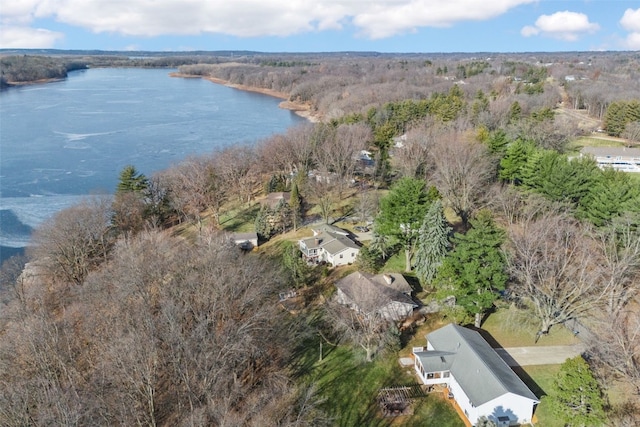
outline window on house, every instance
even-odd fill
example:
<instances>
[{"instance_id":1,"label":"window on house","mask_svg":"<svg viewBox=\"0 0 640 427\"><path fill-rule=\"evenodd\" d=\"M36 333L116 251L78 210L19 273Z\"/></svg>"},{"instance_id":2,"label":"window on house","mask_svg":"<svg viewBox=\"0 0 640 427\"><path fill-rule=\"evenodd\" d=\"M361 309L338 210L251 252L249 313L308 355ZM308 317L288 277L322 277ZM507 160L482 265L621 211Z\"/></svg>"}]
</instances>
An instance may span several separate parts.
<instances>
[{"instance_id":1,"label":"window on house","mask_svg":"<svg viewBox=\"0 0 640 427\"><path fill-rule=\"evenodd\" d=\"M449 378L450 374L450 372L449 371L445 371L444 373L443 371L443 378Z\"/></svg>"},{"instance_id":2,"label":"window on house","mask_svg":"<svg viewBox=\"0 0 640 427\"><path fill-rule=\"evenodd\" d=\"M340 258L342 259L343 258L343 254L340 254Z\"/></svg>"},{"instance_id":3,"label":"window on house","mask_svg":"<svg viewBox=\"0 0 640 427\"><path fill-rule=\"evenodd\" d=\"M434 377L434 373L427 373L427 379L433 379Z\"/></svg>"}]
</instances>

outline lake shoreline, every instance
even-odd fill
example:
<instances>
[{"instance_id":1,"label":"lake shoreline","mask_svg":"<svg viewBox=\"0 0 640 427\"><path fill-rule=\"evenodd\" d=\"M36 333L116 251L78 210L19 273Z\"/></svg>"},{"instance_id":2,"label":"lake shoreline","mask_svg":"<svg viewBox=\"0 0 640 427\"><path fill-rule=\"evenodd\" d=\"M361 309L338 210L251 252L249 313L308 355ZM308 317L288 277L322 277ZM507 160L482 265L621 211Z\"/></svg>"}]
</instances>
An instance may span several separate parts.
<instances>
[{"instance_id":1,"label":"lake shoreline","mask_svg":"<svg viewBox=\"0 0 640 427\"><path fill-rule=\"evenodd\" d=\"M270 89L256 87L231 83L226 80L209 76L199 76L176 72L168 74L172 77L187 78L202 78L211 82L217 84L244 91L258 93L284 100L279 105L280 108L289 110L313 123L321 122L321 119L318 115L311 112L311 107L309 104L293 102L288 99L289 98L288 94Z\"/></svg>"}]
</instances>

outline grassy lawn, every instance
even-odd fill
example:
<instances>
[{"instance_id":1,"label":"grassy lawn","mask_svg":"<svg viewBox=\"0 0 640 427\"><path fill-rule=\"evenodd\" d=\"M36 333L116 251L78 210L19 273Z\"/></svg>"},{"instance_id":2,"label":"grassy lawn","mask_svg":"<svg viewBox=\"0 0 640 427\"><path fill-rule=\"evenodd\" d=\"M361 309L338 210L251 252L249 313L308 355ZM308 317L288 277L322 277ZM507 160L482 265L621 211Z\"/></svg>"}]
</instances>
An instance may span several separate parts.
<instances>
[{"instance_id":1,"label":"grassy lawn","mask_svg":"<svg viewBox=\"0 0 640 427\"><path fill-rule=\"evenodd\" d=\"M260 203L255 203L250 206L244 205L224 212L220 217L220 226L225 230L231 232L248 232L255 231L255 220L260 210Z\"/></svg>"},{"instance_id":2,"label":"grassy lawn","mask_svg":"<svg viewBox=\"0 0 640 427\"><path fill-rule=\"evenodd\" d=\"M552 327L549 334L541 337L536 345L534 343L538 325L536 319L527 311L510 306L510 307L501 308L487 317L481 327L502 347L541 346L564 345L572 345L581 342L568 329L561 325L557 325Z\"/></svg>"},{"instance_id":3,"label":"grassy lawn","mask_svg":"<svg viewBox=\"0 0 640 427\"><path fill-rule=\"evenodd\" d=\"M404 250L402 250L387 259L384 265L381 269L381 272L404 272L405 268L405 255Z\"/></svg>"},{"instance_id":4,"label":"grassy lawn","mask_svg":"<svg viewBox=\"0 0 640 427\"><path fill-rule=\"evenodd\" d=\"M579 138L573 141L568 144L567 150L571 152L578 152L584 147L620 147L624 146L624 141L618 138L608 137L605 134L596 138L587 136Z\"/></svg>"},{"instance_id":5,"label":"grassy lawn","mask_svg":"<svg viewBox=\"0 0 640 427\"><path fill-rule=\"evenodd\" d=\"M558 373L561 365L536 365L534 366L528 366L514 369L532 391L539 397L546 395L549 392ZM564 423L556 419L556 416L551 412L543 399L541 403L537 406L535 413L537 420L536 427L563 427Z\"/></svg>"},{"instance_id":6,"label":"grassy lawn","mask_svg":"<svg viewBox=\"0 0 640 427\"><path fill-rule=\"evenodd\" d=\"M385 387L412 385L417 384L417 379L413 374L413 369L399 366L397 352L390 352L384 356L380 356L371 363L364 362L364 353L347 345L331 346L325 343L323 353L323 360L319 362L319 341L311 340L305 347L304 353L300 359L301 365L307 365L305 381L315 383L318 393L324 400L320 407L334 420L334 425L347 427L358 426L386 427L391 426L421 426L430 425L448 427L464 426L452 407L439 395L432 395L414 400L414 414L410 416L391 418L381 417L376 400L378 391Z\"/></svg>"}]
</instances>

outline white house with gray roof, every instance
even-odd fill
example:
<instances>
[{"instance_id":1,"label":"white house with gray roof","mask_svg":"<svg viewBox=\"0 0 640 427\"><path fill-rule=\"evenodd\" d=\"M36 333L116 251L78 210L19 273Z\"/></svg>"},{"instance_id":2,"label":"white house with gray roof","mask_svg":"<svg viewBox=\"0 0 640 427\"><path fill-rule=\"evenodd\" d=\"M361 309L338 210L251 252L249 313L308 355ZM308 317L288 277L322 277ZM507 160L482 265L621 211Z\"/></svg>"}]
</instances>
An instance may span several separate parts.
<instances>
[{"instance_id":1,"label":"white house with gray roof","mask_svg":"<svg viewBox=\"0 0 640 427\"><path fill-rule=\"evenodd\" d=\"M413 349L415 371L425 385L446 384L451 396L457 403L472 425L476 424L479 417L485 416L497 423L499 427L522 424L531 424L534 410L539 400L498 354L490 346L478 332L451 323L427 335L427 346Z\"/></svg>"},{"instance_id":2,"label":"white house with gray roof","mask_svg":"<svg viewBox=\"0 0 640 427\"><path fill-rule=\"evenodd\" d=\"M355 241L350 238L349 232L340 228L329 225L324 226L313 230L313 236L311 237L299 240L299 248L302 253L305 260L315 263L325 262L335 266L351 264L355 261L361 247Z\"/></svg>"},{"instance_id":3,"label":"white house with gray roof","mask_svg":"<svg viewBox=\"0 0 640 427\"><path fill-rule=\"evenodd\" d=\"M581 151L581 156L592 156L595 160L600 168L611 168L625 172L631 172L640 173L640 148L616 147L584 147Z\"/></svg>"}]
</instances>

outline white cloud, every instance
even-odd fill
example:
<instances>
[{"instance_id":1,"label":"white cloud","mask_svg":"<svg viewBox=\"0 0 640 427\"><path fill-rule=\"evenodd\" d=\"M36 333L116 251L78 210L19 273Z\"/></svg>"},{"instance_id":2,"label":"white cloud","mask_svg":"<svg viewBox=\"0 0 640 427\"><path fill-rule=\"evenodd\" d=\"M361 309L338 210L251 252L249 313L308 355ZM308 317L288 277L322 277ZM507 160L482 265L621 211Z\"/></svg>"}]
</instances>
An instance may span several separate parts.
<instances>
[{"instance_id":1,"label":"white cloud","mask_svg":"<svg viewBox=\"0 0 640 427\"><path fill-rule=\"evenodd\" d=\"M620 23L625 30L632 32L640 32L640 8L635 10L631 9L627 9L624 14L620 21Z\"/></svg>"},{"instance_id":2,"label":"white cloud","mask_svg":"<svg viewBox=\"0 0 640 427\"><path fill-rule=\"evenodd\" d=\"M626 30L629 31L624 44L626 48L633 50L640 50L640 8L635 10L631 9L627 9L624 14L620 21L621 26Z\"/></svg>"},{"instance_id":3,"label":"white cloud","mask_svg":"<svg viewBox=\"0 0 640 427\"><path fill-rule=\"evenodd\" d=\"M52 18L61 23L81 27L96 33L111 33L129 36L151 37L162 35L195 35L205 33L225 34L242 37L277 36L287 36L307 32L341 29L347 22L355 25L362 36L378 39L416 30L421 27L447 27L459 22L487 20L498 16L519 5L533 3L539 0L257 0L13 0L10 12L3 6L3 23L14 25L18 22L27 23L39 18Z\"/></svg>"},{"instance_id":4,"label":"white cloud","mask_svg":"<svg viewBox=\"0 0 640 427\"><path fill-rule=\"evenodd\" d=\"M600 26L596 23L589 22L588 16L582 13L567 11L562 11L549 15L542 15L538 18L533 26L526 26L521 29L521 35L528 37L538 35L542 35L566 41L575 41L585 34L592 34L599 30Z\"/></svg>"},{"instance_id":5,"label":"white cloud","mask_svg":"<svg viewBox=\"0 0 640 427\"><path fill-rule=\"evenodd\" d=\"M44 29L26 27L6 26L4 24L0 30L0 48L52 48L57 41L64 38L64 34Z\"/></svg>"}]
</instances>

